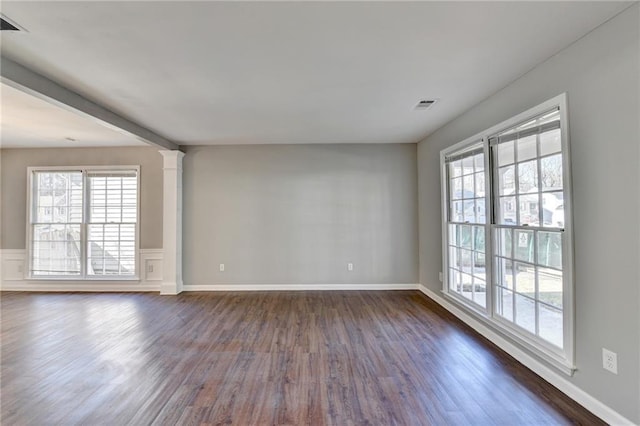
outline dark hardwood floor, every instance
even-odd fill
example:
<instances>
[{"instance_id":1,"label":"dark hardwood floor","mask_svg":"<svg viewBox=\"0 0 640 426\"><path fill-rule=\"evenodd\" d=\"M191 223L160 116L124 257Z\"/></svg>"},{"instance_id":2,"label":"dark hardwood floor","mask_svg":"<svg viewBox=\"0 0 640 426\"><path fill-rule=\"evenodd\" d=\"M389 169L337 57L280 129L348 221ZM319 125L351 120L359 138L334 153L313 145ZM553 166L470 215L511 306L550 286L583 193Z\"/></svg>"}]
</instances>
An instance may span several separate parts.
<instances>
[{"instance_id":1,"label":"dark hardwood floor","mask_svg":"<svg viewBox=\"0 0 640 426\"><path fill-rule=\"evenodd\" d=\"M0 399L2 425L143 425L150 424L321 425L483 425L604 424L594 416L481 337L417 291L383 292L322 292L189 293L174 297L145 294L49 294L3 293L1 297L2 338Z\"/></svg>"}]
</instances>

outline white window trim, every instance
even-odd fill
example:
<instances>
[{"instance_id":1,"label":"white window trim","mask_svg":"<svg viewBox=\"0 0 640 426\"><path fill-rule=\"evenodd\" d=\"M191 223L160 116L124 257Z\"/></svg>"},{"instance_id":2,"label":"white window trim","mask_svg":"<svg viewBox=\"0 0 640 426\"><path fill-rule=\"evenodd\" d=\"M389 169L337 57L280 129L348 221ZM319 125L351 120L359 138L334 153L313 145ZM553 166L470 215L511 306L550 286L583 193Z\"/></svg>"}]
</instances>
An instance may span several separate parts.
<instances>
[{"instance_id":1,"label":"white window trim","mask_svg":"<svg viewBox=\"0 0 640 426\"><path fill-rule=\"evenodd\" d=\"M77 283L79 284L98 281L103 282L140 282L140 272L139 268L140 248L139 240L140 230L140 165L124 165L104 166L57 166L27 167L27 178L26 235L26 243L25 241L26 252L24 269L26 272L26 279L30 281L40 282L47 281L61 281ZM98 170L135 170L137 182L136 207L135 248L134 256L135 268L134 275L121 276L105 275L89 276L85 274L85 262L86 252L82 260L83 264L81 269L84 273L79 276L60 275L44 276L33 275L31 266L32 258L31 248L32 240L32 222L31 222L33 211L32 207L33 187L33 172L56 171L82 171L83 175L88 171L95 171ZM83 184L83 219L86 214L86 192L87 188ZM83 234L86 223L82 222ZM85 243L85 237L81 243Z\"/></svg>"},{"instance_id":2,"label":"white window trim","mask_svg":"<svg viewBox=\"0 0 640 426\"><path fill-rule=\"evenodd\" d=\"M513 341L536 355L567 375L572 375L576 369L575 362L575 341L574 256L572 190L569 133L569 124L567 110L567 94L563 93L498 124L476 134L441 151L440 156L441 181L442 235L443 271L442 276L442 292L446 299L454 303L482 322L500 331ZM494 290L493 273L494 245L491 218L491 210L494 204L491 195L485 205L486 212L485 237L485 255L488 260L486 293L487 300L486 311L453 292L449 292L448 243L448 196L447 186L446 157L456 152L482 141L485 159L485 169L492 173L489 164L491 154L488 141L489 137L552 109L556 107L560 109L561 135L561 143L563 158L563 176L565 180L563 189L565 221L564 225L563 242L563 350L559 350L551 344L547 344L542 340L528 336L527 332L494 314ZM489 179L485 179L485 194L492 194L491 184L493 176Z\"/></svg>"}]
</instances>

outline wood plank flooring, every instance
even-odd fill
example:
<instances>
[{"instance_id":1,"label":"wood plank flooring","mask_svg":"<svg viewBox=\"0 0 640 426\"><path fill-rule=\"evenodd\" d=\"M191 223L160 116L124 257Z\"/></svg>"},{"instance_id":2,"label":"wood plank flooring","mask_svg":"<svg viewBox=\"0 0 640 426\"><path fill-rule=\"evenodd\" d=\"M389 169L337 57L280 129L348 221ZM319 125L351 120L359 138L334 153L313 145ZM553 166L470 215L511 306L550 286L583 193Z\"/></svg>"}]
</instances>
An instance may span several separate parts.
<instances>
[{"instance_id":1,"label":"wood plank flooring","mask_svg":"<svg viewBox=\"0 0 640 426\"><path fill-rule=\"evenodd\" d=\"M1 297L1 343L0 398L2 425L173 425L218 424L255 425L513 425L604 424L594 416L491 344L417 291L375 292L314 292L188 293L174 297L148 294L89 294L3 293Z\"/></svg>"}]
</instances>

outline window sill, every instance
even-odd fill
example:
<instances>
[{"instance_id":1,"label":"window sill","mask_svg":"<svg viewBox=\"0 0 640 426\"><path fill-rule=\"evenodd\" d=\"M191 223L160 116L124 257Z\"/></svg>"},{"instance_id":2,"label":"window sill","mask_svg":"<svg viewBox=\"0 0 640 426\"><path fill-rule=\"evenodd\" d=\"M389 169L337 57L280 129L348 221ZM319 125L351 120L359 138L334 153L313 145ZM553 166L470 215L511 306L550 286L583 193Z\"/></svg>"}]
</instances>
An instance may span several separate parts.
<instances>
[{"instance_id":1,"label":"window sill","mask_svg":"<svg viewBox=\"0 0 640 426\"><path fill-rule=\"evenodd\" d=\"M572 376L576 369L575 365L562 356L549 350L540 344L529 338L526 335L520 334L515 330L490 316L488 312L483 312L458 299L456 296L452 295L445 290L441 290L441 294L445 300L464 312L475 320L479 322L511 343L516 345L523 349L531 355L545 362L568 376Z\"/></svg>"}]
</instances>

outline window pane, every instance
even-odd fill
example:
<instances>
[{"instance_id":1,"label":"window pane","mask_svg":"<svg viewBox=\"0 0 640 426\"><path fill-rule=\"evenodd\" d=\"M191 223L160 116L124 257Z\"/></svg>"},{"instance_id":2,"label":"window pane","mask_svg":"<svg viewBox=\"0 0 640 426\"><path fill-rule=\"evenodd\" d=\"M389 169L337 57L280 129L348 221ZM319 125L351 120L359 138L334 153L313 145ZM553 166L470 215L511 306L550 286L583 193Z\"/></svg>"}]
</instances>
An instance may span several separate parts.
<instances>
[{"instance_id":1,"label":"window pane","mask_svg":"<svg viewBox=\"0 0 640 426\"><path fill-rule=\"evenodd\" d=\"M474 192L476 197L484 197L485 193L485 182L484 173L480 172L482 173L476 173L475 176L475 190Z\"/></svg>"},{"instance_id":2,"label":"window pane","mask_svg":"<svg viewBox=\"0 0 640 426\"><path fill-rule=\"evenodd\" d=\"M486 278L485 259L484 254L475 252L473 254L473 274L475 278L486 282Z\"/></svg>"},{"instance_id":3,"label":"window pane","mask_svg":"<svg viewBox=\"0 0 640 426\"><path fill-rule=\"evenodd\" d=\"M32 194L33 212L32 223L79 223L82 219L82 173L74 171L62 171L60 172L34 172L34 181L36 185Z\"/></svg>"},{"instance_id":4,"label":"window pane","mask_svg":"<svg viewBox=\"0 0 640 426\"><path fill-rule=\"evenodd\" d=\"M515 240L515 249L514 258L520 260L534 263L534 250L533 231L521 230L514 230Z\"/></svg>"},{"instance_id":5,"label":"window pane","mask_svg":"<svg viewBox=\"0 0 640 426\"><path fill-rule=\"evenodd\" d=\"M538 263L541 265L548 266L560 269L562 268L562 234L559 232L546 232L540 231L537 236L538 240Z\"/></svg>"},{"instance_id":6,"label":"window pane","mask_svg":"<svg viewBox=\"0 0 640 426\"><path fill-rule=\"evenodd\" d=\"M562 308L563 303L562 298L563 293L562 272L556 270L544 268L538 268L539 296L539 300L555 307Z\"/></svg>"},{"instance_id":7,"label":"window pane","mask_svg":"<svg viewBox=\"0 0 640 426\"><path fill-rule=\"evenodd\" d=\"M450 247L449 252L449 257L448 261L450 269L451 268L462 269L462 266L459 252L460 250L459 248L455 247Z\"/></svg>"},{"instance_id":8,"label":"window pane","mask_svg":"<svg viewBox=\"0 0 640 426\"><path fill-rule=\"evenodd\" d=\"M541 182L543 191L552 190L561 190L563 187L563 180L562 157L561 153L549 157L541 158Z\"/></svg>"},{"instance_id":9,"label":"window pane","mask_svg":"<svg viewBox=\"0 0 640 426\"><path fill-rule=\"evenodd\" d=\"M518 163L519 193L526 193L532 191L537 191L538 187L538 181L537 162L538 161L534 160L523 163Z\"/></svg>"},{"instance_id":10,"label":"window pane","mask_svg":"<svg viewBox=\"0 0 640 426\"><path fill-rule=\"evenodd\" d=\"M476 210L475 204L475 200L471 199L473 200L465 200L464 203L464 222L475 223L476 221L475 209Z\"/></svg>"},{"instance_id":11,"label":"window pane","mask_svg":"<svg viewBox=\"0 0 640 426\"><path fill-rule=\"evenodd\" d=\"M482 224L486 223L486 213L485 198L478 198L475 200L476 218L476 223L480 223Z\"/></svg>"},{"instance_id":12,"label":"window pane","mask_svg":"<svg viewBox=\"0 0 640 426\"><path fill-rule=\"evenodd\" d=\"M539 208L539 202L540 198L538 192L531 194L527 194L518 196L519 204L519 211L520 215L519 220L519 225L535 226L539 226L540 217Z\"/></svg>"},{"instance_id":13,"label":"window pane","mask_svg":"<svg viewBox=\"0 0 640 426\"><path fill-rule=\"evenodd\" d=\"M474 239L474 250L478 251L479 252L484 252L485 250L485 230L483 226L475 226L473 227Z\"/></svg>"},{"instance_id":14,"label":"window pane","mask_svg":"<svg viewBox=\"0 0 640 426\"><path fill-rule=\"evenodd\" d=\"M457 230L459 225L451 224L449 226L449 244L455 246L459 246L458 238L458 234Z\"/></svg>"},{"instance_id":15,"label":"window pane","mask_svg":"<svg viewBox=\"0 0 640 426\"><path fill-rule=\"evenodd\" d=\"M469 249L473 249L472 227L468 225L461 225L459 231L460 229L460 235L459 235L461 247Z\"/></svg>"},{"instance_id":16,"label":"window pane","mask_svg":"<svg viewBox=\"0 0 640 426\"><path fill-rule=\"evenodd\" d=\"M459 256L460 254L459 266L460 264L460 270L465 271L463 272L471 273L472 269L472 264L474 256L473 257L474 252L470 250L460 249Z\"/></svg>"},{"instance_id":17,"label":"window pane","mask_svg":"<svg viewBox=\"0 0 640 426\"><path fill-rule=\"evenodd\" d=\"M537 156L536 139L536 135L532 135L527 137L519 139L517 143L518 160L519 162L534 158Z\"/></svg>"},{"instance_id":18,"label":"window pane","mask_svg":"<svg viewBox=\"0 0 640 426\"><path fill-rule=\"evenodd\" d=\"M461 276L461 294L465 297L469 299L472 299L472 287L473 285L472 276L466 273L462 273Z\"/></svg>"},{"instance_id":19,"label":"window pane","mask_svg":"<svg viewBox=\"0 0 640 426\"><path fill-rule=\"evenodd\" d=\"M474 296L473 298L474 302L486 308L486 282L475 277L474 278Z\"/></svg>"},{"instance_id":20,"label":"window pane","mask_svg":"<svg viewBox=\"0 0 640 426\"><path fill-rule=\"evenodd\" d=\"M462 163L461 159L456 161L450 163L450 172L451 176L456 177L457 177L462 175Z\"/></svg>"},{"instance_id":21,"label":"window pane","mask_svg":"<svg viewBox=\"0 0 640 426\"><path fill-rule=\"evenodd\" d=\"M513 290L513 274L512 261L507 259L502 258L498 258L498 270L496 271L497 279L497 285Z\"/></svg>"},{"instance_id":22,"label":"window pane","mask_svg":"<svg viewBox=\"0 0 640 426\"><path fill-rule=\"evenodd\" d=\"M499 223L501 224L514 225L516 222L516 197L500 197L499 200Z\"/></svg>"},{"instance_id":23,"label":"window pane","mask_svg":"<svg viewBox=\"0 0 640 426\"><path fill-rule=\"evenodd\" d=\"M34 225L32 230L33 236L31 256L32 256L32 274L40 276L73 275L77 275L81 273L80 236L80 225L53 224L46 224L44 225Z\"/></svg>"},{"instance_id":24,"label":"window pane","mask_svg":"<svg viewBox=\"0 0 640 426\"><path fill-rule=\"evenodd\" d=\"M554 129L556 130L545 132L540 135L540 155L542 156L562 151L561 150L561 136L560 129Z\"/></svg>"},{"instance_id":25,"label":"window pane","mask_svg":"<svg viewBox=\"0 0 640 426\"><path fill-rule=\"evenodd\" d=\"M498 229L497 254L501 256L509 257L513 257L512 250L512 230L505 228Z\"/></svg>"},{"instance_id":26,"label":"window pane","mask_svg":"<svg viewBox=\"0 0 640 426\"><path fill-rule=\"evenodd\" d=\"M511 195L515 193L515 165L511 165L506 167L502 167L498 169L499 191L499 195Z\"/></svg>"},{"instance_id":27,"label":"window pane","mask_svg":"<svg viewBox=\"0 0 640 426\"><path fill-rule=\"evenodd\" d=\"M475 196L475 188L473 174L472 175L468 175L463 177L463 198L467 199L476 197Z\"/></svg>"},{"instance_id":28,"label":"window pane","mask_svg":"<svg viewBox=\"0 0 640 426\"><path fill-rule=\"evenodd\" d=\"M539 303L539 336L558 347L563 347L563 330L562 311Z\"/></svg>"},{"instance_id":29,"label":"window pane","mask_svg":"<svg viewBox=\"0 0 640 426\"><path fill-rule=\"evenodd\" d=\"M534 298L536 297L535 288L535 267L531 265L515 262L516 278L516 292L530 297Z\"/></svg>"},{"instance_id":30,"label":"window pane","mask_svg":"<svg viewBox=\"0 0 640 426\"><path fill-rule=\"evenodd\" d=\"M479 172L484 170L484 154L478 154L473 157L474 161L475 171Z\"/></svg>"},{"instance_id":31,"label":"window pane","mask_svg":"<svg viewBox=\"0 0 640 426\"><path fill-rule=\"evenodd\" d=\"M536 318L535 317L535 303L532 299L516 294L516 324L531 332L531 333L535 333Z\"/></svg>"},{"instance_id":32,"label":"window pane","mask_svg":"<svg viewBox=\"0 0 640 426\"><path fill-rule=\"evenodd\" d=\"M562 192L542 193L543 211L543 217L544 225L550 227L557 227L564 228L564 196Z\"/></svg>"},{"instance_id":33,"label":"window pane","mask_svg":"<svg viewBox=\"0 0 640 426\"><path fill-rule=\"evenodd\" d=\"M450 180L450 188L451 192L450 196L452 200L457 200L463 198L462 183L462 178L455 178Z\"/></svg>"},{"instance_id":34,"label":"window pane","mask_svg":"<svg viewBox=\"0 0 640 426\"><path fill-rule=\"evenodd\" d=\"M449 272L449 287L452 291L459 292L460 290L460 272L456 271L457 270L450 269Z\"/></svg>"},{"instance_id":35,"label":"window pane","mask_svg":"<svg viewBox=\"0 0 640 426\"><path fill-rule=\"evenodd\" d=\"M496 287L496 313L510 321L513 321L513 298L514 296L512 292L508 290L501 287Z\"/></svg>"},{"instance_id":36,"label":"window pane","mask_svg":"<svg viewBox=\"0 0 640 426\"><path fill-rule=\"evenodd\" d=\"M462 161L463 175L466 175L474 173L474 162L473 157L468 156L470 157L464 157Z\"/></svg>"},{"instance_id":37,"label":"window pane","mask_svg":"<svg viewBox=\"0 0 640 426\"><path fill-rule=\"evenodd\" d=\"M135 225L107 224L93 224L88 226L88 266L87 270L89 275L108 275L113 274L132 275L135 271Z\"/></svg>"},{"instance_id":38,"label":"window pane","mask_svg":"<svg viewBox=\"0 0 640 426\"><path fill-rule=\"evenodd\" d=\"M461 201L455 201L451 203L450 213L451 217L450 220L456 222L463 222L464 220L463 207L463 202Z\"/></svg>"},{"instance_id":39,"label":"window pane","mask_svg":"<svg viewBox=\"0 0 640 426\"><path fill-rule=\"evenodd\" d=\"M498 166L502 166L514 163L514 141L511 141L498 144Z\"/></svg>"}]
</instances>

